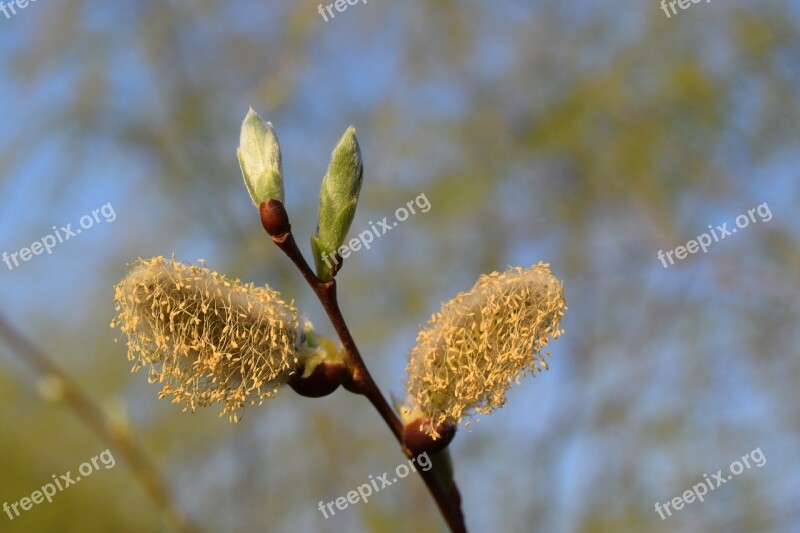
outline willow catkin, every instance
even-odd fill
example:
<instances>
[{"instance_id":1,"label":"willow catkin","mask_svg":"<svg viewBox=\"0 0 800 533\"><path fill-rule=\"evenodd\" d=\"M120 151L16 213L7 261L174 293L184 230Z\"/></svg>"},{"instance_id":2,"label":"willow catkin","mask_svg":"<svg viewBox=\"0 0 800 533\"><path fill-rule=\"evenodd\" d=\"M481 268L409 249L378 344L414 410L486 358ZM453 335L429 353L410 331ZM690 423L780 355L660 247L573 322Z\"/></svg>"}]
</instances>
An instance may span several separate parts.
<instances>
[{"instance_id":1,"label":"willow catkin","mask_svg":"<svg viewBox=\"0 0 800 533\"><path fill-rule=\"evenodd\" d=\"M512 268L501 274L482 275L473 288L448 302L428 322L429 326L418 334L417 341L409 356L407 388L415 408L432 421L431 428L446 423L455 423L474 413L486 414L505 404L505 394L513 382L528 373L532 374L548 366L541 351L550 338L557 338L563 332L557 328L566 307L561 283L554 277L546 263L540 263L527 269Z\"/></svg>"},{"instance_id":2,"label":"willow catkin","mask_svg":"<svg viewBox=\"0 0 800 533\"><path fill-rule=\"evenodd\" d=\"M238 421L241 409L275 395L280 384L286 382L298 366L296 347L298 320L296 308L282 300L279 294L268 287L258 287L227 278L202 266L184 264L161 257L137 261L129 275L115 287L116 317L111 327L118 326L128 337L128 359L134 362L133 371L149 367L149 383L161 383L160 399L172 395L172 402L185 404L184 410L220 403L223 407L220 416L230 412L231 421Z\"/></svg>"}]
</instances>

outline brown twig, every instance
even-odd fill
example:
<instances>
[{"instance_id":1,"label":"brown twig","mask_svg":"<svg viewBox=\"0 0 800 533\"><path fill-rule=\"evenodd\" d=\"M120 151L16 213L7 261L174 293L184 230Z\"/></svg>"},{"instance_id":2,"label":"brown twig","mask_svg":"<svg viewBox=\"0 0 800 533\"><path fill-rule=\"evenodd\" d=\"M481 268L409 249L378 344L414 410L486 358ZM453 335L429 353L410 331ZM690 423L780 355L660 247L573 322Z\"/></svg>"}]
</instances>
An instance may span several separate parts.
<instances>
[{"instance_id":1,"label":"brown twig","mask_svg":"<svg viewBox=\"0 0 800 533\"><path fill-rule=\"evenodd\" d=\"M0 340L4 340L10 351L16 357L41 379L55 379L59 388L59 400L71 408L76 415L88 425L101 440L114 446L120 453L148 494L162 512L167 522L177 531L183 533L194 533L198 530L183 513L173 499L157 469L133 440L127 431L114 426L105 413L85 392L56 365L31 341L12 326L4 317L0 314Z\"/></svg>"},{"instance_id":2,"label":"brown twig","mask_svg":"<svg viewBox=\"0 0 800 533\"><path fill-rule=\"evenodd\" d=\"M403 424L388 403L368 370L351 334L339 307L335 280L321 281L311 269L301 252L291 232L288 216L282 203L275 199L260 205L260 212L263 226L272 237L273 242L289 257L299 270L320 301L342 343L352 374L352 382L347 385L348 390L365 396L372 404L392 431L399 443L403 444ZM452 533L466 533L466 527L460 505L460 495L454 482L449 494L435 475L433 468L426 471L418 470L435 501ZM411 460L413 453L403 445L403 453Z\"/></svg>"}]
</instances>

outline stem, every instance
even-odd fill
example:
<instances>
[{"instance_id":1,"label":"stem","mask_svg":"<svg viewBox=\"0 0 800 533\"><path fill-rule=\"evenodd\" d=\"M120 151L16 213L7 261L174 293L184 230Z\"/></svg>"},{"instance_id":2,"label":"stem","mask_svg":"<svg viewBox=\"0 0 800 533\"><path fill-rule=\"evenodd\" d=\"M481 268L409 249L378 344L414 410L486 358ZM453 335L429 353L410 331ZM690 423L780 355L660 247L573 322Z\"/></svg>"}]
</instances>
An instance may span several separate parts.
<instances>
[{"instance_id":1,"label":"stem","mask_svg":"<svg viewBox=\"0 0 800 533\"><path fill-rule=\"evenodd\" d=\"M41 378L55 378L62 390L60 400L91 428L101 441L112 444L121 454L133 473L174 530L183 533L192 533L198 530L187 518L173 500L167 487L156 468L131 438L127 431L114 426L109 420L102 408L95 403L89 396L25 336L12 327L4 317L0 314L0 339L4 340L14 355Z\"/></svg>"},{"instance_id":2,"label":"stem","mask_svg":"<svg viewBox=\"0 0 800 533\"><path fill-rule=\"evenodd\" d=\"M353 392L364 395L372 404L391 430L398 442L402 445L403 424L388 403L368 370L351 334L339 307L335 280L324 282L317 277L303 256L292 234L285 210L277 199L260 205L262 222L276 245L289 257L299 270L320 301L344 347L352 373L352 383L347 387ZM455 482L449 494L434 473L433 468L426 471L418 470L452 533L466 533L466 528L460 506L460 496ZM414 454L403 445L403 452L410 460Z\"/></svg>"}]
</instances>

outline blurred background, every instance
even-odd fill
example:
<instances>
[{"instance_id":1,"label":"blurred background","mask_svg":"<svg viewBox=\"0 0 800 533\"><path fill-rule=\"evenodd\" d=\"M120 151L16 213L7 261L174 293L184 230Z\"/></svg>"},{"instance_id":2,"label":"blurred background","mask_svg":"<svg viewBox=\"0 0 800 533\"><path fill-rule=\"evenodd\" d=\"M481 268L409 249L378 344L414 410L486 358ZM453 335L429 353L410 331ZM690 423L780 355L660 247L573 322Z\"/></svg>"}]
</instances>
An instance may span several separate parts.
<instances>
[{"instance_id":1,"label":"blurred background","mask_svg":"<svg viewBox=\"0 0 800 533\"><path fill-rule=\"evenodd\" d=\"M326 521L317 508L403 462L400 450L367 401L340 390L323 400L302 399L287 389L233 425L213 407L191 415L157 396L143 373L131 374L120 332L111 329L113 286L137 257L171 255L280 290L328 336L334 333L315 298L284 255L268 241L247 195L235 157L240 123L250 105L275 124L283 151L286 200L296 236L308 255L319 187L333 145L349 124L356 125L365 163L365 180L351 236L424 192L432 205L348 259L338 278L342 309L371 370L386 393L403 396L405 363L420 324L483 273L546 260L564 283L568 305L563 336L550 345L550 370L511 389L506 407L459 432L451 448L468 526L474 532L800 531L799 309L800 3L795 0L701 2L668 18L657 3L549 1L358 3L325 22L315 2L116 1L104 2L33 2L0 24L0 252L13 253L110 202L116 215L13 269L0 262L0 313L40 348L133 438L159 471L177 505L207 532L443 532L444 523L419 477L408 478ZM172 531L116 447L98 437L0 337L0 502L15 502L109 447L118 461L11 521L0 513L0 532ZM665 269L657 256L766 202L773 216ZM759 446L767 460L664 520L653 510Z\"/></svg>"}]
</instances>

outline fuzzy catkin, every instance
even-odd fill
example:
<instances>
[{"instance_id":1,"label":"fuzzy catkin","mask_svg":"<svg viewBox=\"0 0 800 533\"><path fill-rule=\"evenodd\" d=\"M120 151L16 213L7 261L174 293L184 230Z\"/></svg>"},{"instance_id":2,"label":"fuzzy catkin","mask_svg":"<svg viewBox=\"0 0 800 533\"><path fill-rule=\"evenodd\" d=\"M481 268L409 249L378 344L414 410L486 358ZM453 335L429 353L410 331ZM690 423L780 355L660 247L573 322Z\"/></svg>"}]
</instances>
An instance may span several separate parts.
<instances>
[{"instance_id":1,"label":"fuzzy catkin","mask_svg":"<svg viewBox=\"0 0 800 533\"><path fill-rule=\"evenodd\" d=\"M184 411L219 403L224 405L220 416L229 413L232 421L238 422L241 409L275 395L280 384L286 382L298 366L296 347L298 320L296 308L282 300L279 294L268 287L258 287L227 278L202 266L184 264L161 257L137 261L129 275L115 287L116 319L111 323L128 336L128 359L134 362L133 372L148 366L150 383L161 383L160 399L172 395L172 402L185 404Z\"/></svg>"},{"instance_id":2,"label":"fuzzy catkin","mask_svg":"<svg viewBox=\"0 0 800 533\"><path fill-rule=\"evenodd\" d=\"M432 422L431 428L443 423L457 423L473 413L486 414L502 406L506 402L505 393L521 377L548 367L541 350L550 339L555 339L563 332L557 328L566 308L562 285L552 274L548 264L540 263L529 268L512 268L501 274L496 272L481 276L473 288L448 302L428 322L429 326L419 332L416 343L409 356L407 390L415 405Z\"/></svg>"}]
</instances>

